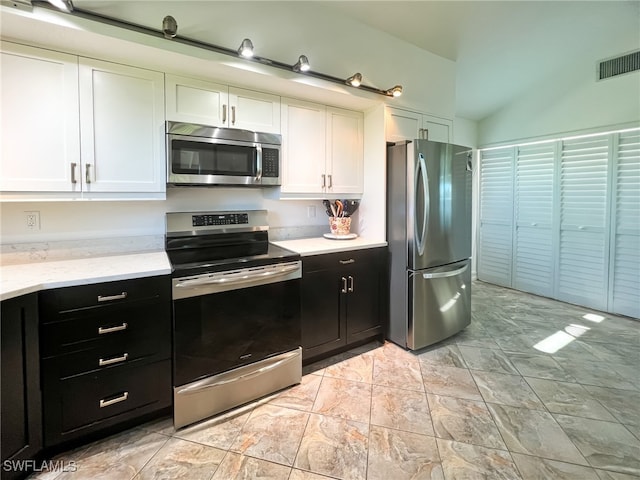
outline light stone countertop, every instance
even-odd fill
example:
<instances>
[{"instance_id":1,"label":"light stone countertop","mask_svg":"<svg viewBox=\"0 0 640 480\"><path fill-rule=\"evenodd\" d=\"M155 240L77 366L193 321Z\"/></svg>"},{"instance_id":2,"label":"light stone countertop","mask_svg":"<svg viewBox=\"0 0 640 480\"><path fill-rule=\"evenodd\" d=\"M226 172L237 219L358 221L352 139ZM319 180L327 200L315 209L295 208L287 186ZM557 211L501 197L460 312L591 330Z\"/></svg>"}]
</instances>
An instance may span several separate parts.
<instances>
[{"instance_id":1,"label":"light stone countertop","mask_svg":"<svg viewBox=\"0 0 640 480\"><path fill-rule=\"evenodd\" d=\"M0 300L5 300L41 290L73 286L170 274L172 269L165 251L149 252L53 261L6 265L0 266Z\"/></svg>"},{"instance_id":2,"label":"light stone countertop","mask_svg":"<svg viewBox=\"0 0 640 480\"><path fill-rule=\"evenodd\" d=\"M387 241L373 240L362 237L346 240L339 240L329 239L322 237L316 237L314 238L309 238L290 240L276 241L271 243L298 253L302 256L308 256L322 254L356 250L370 248L387 246Z\"/></svg>"},{"instance_id":3,"label":"light stone countertop","mask_svg":"<svg viewBox=\"0 0 640 480\"><path fill-rule=\"evenodd\" d=\"M0 265L0 301L43 290L56 288L171 274L171 266L165 251L152 251L140 253L120 254L60 260ZM348 240L334 240L321 237L276 241L272 243L306 256L386 246L386 241L377 241L359 237Z\"/></svg>"}]
</instances>

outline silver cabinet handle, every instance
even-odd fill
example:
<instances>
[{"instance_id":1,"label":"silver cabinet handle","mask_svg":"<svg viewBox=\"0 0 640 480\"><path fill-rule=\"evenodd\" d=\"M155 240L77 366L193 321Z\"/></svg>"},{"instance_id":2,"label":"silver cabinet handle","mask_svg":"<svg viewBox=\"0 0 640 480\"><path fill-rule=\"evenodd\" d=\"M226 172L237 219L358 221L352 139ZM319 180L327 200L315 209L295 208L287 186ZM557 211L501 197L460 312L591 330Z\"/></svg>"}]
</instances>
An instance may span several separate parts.
<instances>
[{"instance_id":1,"label":"silver cabinet handle","mask_svg":"<svg viewBox=\"0 0 640 480\"><path fill-rule=\"evenodd\" d=\"M353 291L354 293L354 279L352 276L348 276L349 282L348 292L352 293Z\"/></svg>"},{"instance_id":2,"label":"silver cabinet handle","mask_svg":"<svg viewBox=\"0 0 640 480\"><path fill-rule=\"evenodd\" d=\"M77 163L73 162L71 164L71 183L73 184L77 184L76 176L75 175L76 171Z\"/></svg>"},{"instance_id":3,"label":"silver cabinet handle","mask_svg":"<svg viewBox=\"0 0 640 480\"><path fill-rule=\"evenodd\" d=\"M98 334L106 334L125 330L128 328L128 324L125 322L120 325L112 327L99 327L98 330Z\"/></svg>"},{"instance_id":4,"label":"silver cabinet handle","mask_svg":"<svg viewBox=\"0 0 640 480\"><path fill-rule=\"evenodd\" d=\"M103 302L117 300L124 299L128 296L127 292L123 292L117 295L105 296L98 295L97 299L98 302Z\"/></svg>"},{"instance_id":5,"label":"silver cabinet handle","mask_svg":"<svg viewBox=\"0 0 640 480\"><path fill-rule=\"evenodd\" d=\"M343 285L341 291L343 293L347 293L347 279L344 277L341 278Z\"/></svg>"},{"instance_id":6,"label":"silver cabinet handle","mask_svg":"<svg viewBox=\"0 0 640 480\"><path fill-rule=\"evenodd\" d=\"M236 109L236 107L232 105L231 110L232 125L235 125L236 117L236 113L235 115Z\"/></svg>"},{"instance_id":7,"label":"silver cabinet handle","mask_svg":"<svg viewBox=\"0 0 640 480\"><path fill-rule=\"evenodd\" d=\"M114 364L123 362L127 360L128 358L128 353L124 353L122 356L105 359L100 358L98 363L100 367Z\"/></svg>"},{"instance_id":8,"label":"silver cabinet handle","mask_svg":"<svg viewBox=\"0 0 640 480\"><path fill-rule=\"evenodd\" d=\"M90 170L91 164L86 164L85 171L85 181L87 184L91 183L90 172Z\"/></svg>"},{"instance_id":9,"label":"silver cabinet handle","mask_svg":"<svg viewBox=\"0 0 640 480\"><path fill-rule=\"evenodd\" d=\"M226 123L227 115L227 104L223 105L222 122L223 124Z\"/></svg>"},{"instance_id":10,"label":"silver cabinet handle","mask_svg":"<svg viewBox=\"0 0 640 480\"><path fill-rule=\"evenodd\" d=\"M329 179L329 183L328 188L332 188L333 184L332 186L332 176L330 173L328 176Z\"/></svg>"},{"instance_id":11,"label":"silver cabinet handle","mask_svg":"<svg viewBox=\"0 0 640 480\"><path fill-rule=\"evenodd\" d=\"M326 175L324 174L320 175L322 176L322 188L325 188L326 186Z\"/></svg>"},{"instance_id":12,"label":"silver cabinet handle","mask_svg":"<svg viewBox=\"0 0 640 480\"><path fill-rule=\"evenodd\" d=\"M128 392L124 392L123 394L117 397L110 400L101 399L99 402L99 407L102 408L125 401L128 399L129 394Z\"/></svg>"},{"instance_id":13,"label":"silver cabinet handle","mask_svg":"<svg viewBox=\"0 0 640 480\"><path fill-rule=\"evenodd\" d=\"M355 263L355 261L352 257L351 259L345 260L339 260L339 263L344 265L347 264L351 264Z\"/></svg>"}]
</instances>

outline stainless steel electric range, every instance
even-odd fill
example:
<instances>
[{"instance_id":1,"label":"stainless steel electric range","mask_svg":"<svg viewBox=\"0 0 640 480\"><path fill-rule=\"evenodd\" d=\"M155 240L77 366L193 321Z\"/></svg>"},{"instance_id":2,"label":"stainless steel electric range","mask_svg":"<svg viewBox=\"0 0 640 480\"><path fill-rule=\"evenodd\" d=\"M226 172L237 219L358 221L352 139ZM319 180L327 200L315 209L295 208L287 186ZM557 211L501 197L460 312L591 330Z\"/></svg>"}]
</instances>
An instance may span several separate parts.
<instances>
[{"instance_id":1,"label":"stainless steel electric range","mask_svg":"<svg viewBox=\"0 0 640 480\"><path fill-rule=\"evenodd\" d=\"M300 281L302 274L302 263L299 255L269 242L266 210L166 213L166 251L172 265L173 322L174 330L173 344L174 426L179 428L300 382L302 368L300 310Z\"/></svg>"}]
</instances>

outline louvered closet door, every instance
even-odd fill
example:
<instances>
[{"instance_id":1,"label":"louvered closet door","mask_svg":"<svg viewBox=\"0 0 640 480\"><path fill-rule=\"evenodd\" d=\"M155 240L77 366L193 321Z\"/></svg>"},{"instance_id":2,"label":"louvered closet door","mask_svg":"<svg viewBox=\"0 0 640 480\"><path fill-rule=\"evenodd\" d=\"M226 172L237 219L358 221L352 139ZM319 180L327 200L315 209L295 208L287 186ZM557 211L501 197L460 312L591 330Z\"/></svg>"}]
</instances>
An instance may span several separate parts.
<instances>
[{"instance_id":1,"label":"louvered closet door","mask_svg":"<svg viewBox=\"0 0 640 480\"><path fill-rule=\"evenodd\" d=\"M480 222L478 248L478 279L504 286L511 287L512 257L513 182L513 171L514 149L510 147L486 151L482 152L480 162Z\"/></svg>"},{"instance_id":2,"label":"louvered closet door","mask_svg":"<svg viewBox=\"0 0 640 480\"><path fill-rule=\"evenodd\" d=\"M617 161L614 167L613 200L615 206L611 237L612 251L609 296L609 311L640 318L640 131L620 133L614 143Z\"/></svg>"},{"instance_id":3,"label":"louvered closet door","mask_svg":"<svg viewBox=\"0 0 640 480\"><path fill-rule=\"evenodd\" d=\"M569 302L604 310L607 306L608 249L609 242L607 188L609 149L608 135L563 141L560 162L560 234L559 261L557 277L557 298Z\"/></svg>"},{"instance_id":4,"label":"louvered closet door","mask_svg":"<svg viewBox=\"0 0 640 480\"><path fill-rule=\"evenodd\" d=\"M554 159L555 143L540 144L516 147L515 195L514 216L515 220L513 276L513 288L545 296L552 296L554 279L553 230Z\"/></svg>"}]
</instances>

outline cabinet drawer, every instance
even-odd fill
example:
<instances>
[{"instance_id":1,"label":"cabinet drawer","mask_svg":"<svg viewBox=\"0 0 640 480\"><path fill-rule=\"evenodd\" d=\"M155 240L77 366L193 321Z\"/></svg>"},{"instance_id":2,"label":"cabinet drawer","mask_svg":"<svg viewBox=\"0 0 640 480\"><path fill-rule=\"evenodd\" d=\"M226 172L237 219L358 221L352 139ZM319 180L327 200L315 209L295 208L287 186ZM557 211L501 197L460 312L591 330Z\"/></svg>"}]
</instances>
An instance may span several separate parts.
<instances>
[{"instance_id":1,"label":"cabinet drawer","mask_svg":"<svg viewBox=\"0 0 640 480\"><path fill-rule=\"evenodd\" d=\"M162 337L168 343L170 342L171 314L171 301L162 299L130 302L126 307L88 309L78 310L65 314L62 321L42 324L40 328L41 336L41 353L43 357L87 349L103 343L116 341L123 342L150 335Z\"/></svg>"},{"instance_id":2,"label":"cabinet drawer","mask_svg":"<svg viewBox=\"0 0 640 480\"><path fill-rule=\"evenodd\" d=\"M303 258L303 274L317 271L344 268L355 264L359 265L364 263L369 265L373 268L377 267L380 259L386 250L386 247L349 251L337 253L324 254L309 256Z\"/></svg>"},{"instance_id":3,"label":"cabinet drawer","mask_svg":"<svg viewBox=\"0 0 640 480\"><path fill-rule=\"evenodd\" d=\"M41 323L56 320L58 315L67 313L77 310L110 306L119 306L147 299L165 298L170 299L171 289L170 276L156 276L143 278L101 283L88 285L59 288L40 292L40 311Z\"/></svg>"},{"instance_id":4,"label":"cabinet drawer","mask_svg":"<svg viewBox=\"0 0 640 480\"><path fill-rule=\"evenodd\" d=\"M128 369L109 370L102 372L74 377L59 383L60 396L59 401L60 423L60 432L65 433L93 423L153 404L158 404L158 408L169 405L171 400L171 383L170 360Z\"/></svg>"},{"instance_id":5,"label":"cabinet drawer","mask_svg":"<svg viewBox=\"0 0 640 480\"><path fill-rule=\"evenodd\" d=\"M162 336L156 334L143 337L130 337L121 341L117 339L101 342L87 349L43 359L42 364L43 376L53 379L62 379L84 373L126 368L131 365L149 363L169 358L171 354L171 342L169 334Z\"/></svg>"}]
</instances>

